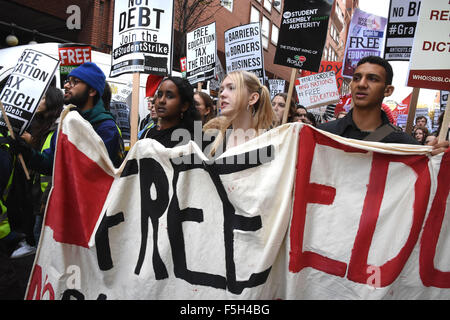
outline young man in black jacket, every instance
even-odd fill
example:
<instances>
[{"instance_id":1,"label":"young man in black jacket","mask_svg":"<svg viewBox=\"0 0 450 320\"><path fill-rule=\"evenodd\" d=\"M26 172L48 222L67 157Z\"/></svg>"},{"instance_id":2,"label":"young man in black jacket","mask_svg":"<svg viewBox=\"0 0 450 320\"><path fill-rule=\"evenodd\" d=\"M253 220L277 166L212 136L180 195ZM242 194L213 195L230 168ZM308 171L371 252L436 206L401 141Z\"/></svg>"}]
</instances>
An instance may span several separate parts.
<instances>
[{"instance_id":1,"label":"young man in black jacket","mask_svg":"<svg viewBox=\"0 0 450 320\"><path fill-rule=\"evenodd\" d=\"M343 137L361 140L367 140L391 143L419 144L411 135L410 135L391 125L385 113L381 107L384 98L390 96L393 92L394 88L392 85L393 71L389 62L382 58L374 56L368 56L359 61L356 68L350 85L352 96L354 106L346 116L340 119L319 125L318 128L338 135ZM448 140L434 145L432 155L445 151L449 146ZM383 134L378 134L378 139L371 139L376 131Z\"/></svg>"}]
</instances>

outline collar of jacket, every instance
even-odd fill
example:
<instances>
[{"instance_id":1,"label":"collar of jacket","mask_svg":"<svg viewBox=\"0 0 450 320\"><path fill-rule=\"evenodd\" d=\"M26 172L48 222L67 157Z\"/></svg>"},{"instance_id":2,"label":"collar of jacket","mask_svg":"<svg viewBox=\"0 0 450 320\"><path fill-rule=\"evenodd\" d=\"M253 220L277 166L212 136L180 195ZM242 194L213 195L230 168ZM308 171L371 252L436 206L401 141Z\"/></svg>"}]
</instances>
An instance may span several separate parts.
<instances>
[{"instance_id":1,"label":"collar of jacket","mask_svg":"<svg viewBox=\"0 0 450 320\"><path fill-rule=\"evenodd\" d=\"M104 120L109 119L115 121L114 117L113 116L109 111L105 110L104 105L102 99L99 99L99 100L95 106L91 109L84 111L80 112L83 117L91 123L97 123Z\"/></svg>"},{"instance_id":2,"label":"collar of jacket","mask_svg":"<svg viewBox=\"0 0 450 320\"><path fill-rule=\"evenodd\" d=\"M341 119L337 125L338 127L338 135L343 133L349 126L360 131L361 131L354 122L352 117L353 111L353 109L351 109L344 118ZM382 109L381 112L381 117L382 123L380 127L388 123L390 123L388 118L386 114Z\"/></svg>"}]
</instances>

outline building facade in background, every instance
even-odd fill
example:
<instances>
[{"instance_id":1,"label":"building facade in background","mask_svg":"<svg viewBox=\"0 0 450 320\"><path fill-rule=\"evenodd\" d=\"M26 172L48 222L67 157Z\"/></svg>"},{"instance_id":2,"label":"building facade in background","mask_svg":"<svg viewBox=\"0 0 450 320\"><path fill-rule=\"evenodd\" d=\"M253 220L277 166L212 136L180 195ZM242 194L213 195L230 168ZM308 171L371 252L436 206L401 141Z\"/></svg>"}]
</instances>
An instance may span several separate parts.
<instances>
[{"instance_id":1,"label":"building facade in background","mask_svg":"<svg viewBox=\"0 0 450 320\"><path fill-rule=\"evenodd\" d=\"M114 0L51 0L47 1L23 0L0 0L0 48L9 47L5 40L8 35L13 34L18 38L18 45L27 44L31 41L42 42L72 42L92 45L94 50L111 53L112 40ZM215 21L216 25L218 58L225 67L224 40L223 34L227 30L236 26L259 21L261 24L265 71L267 79L284 79L288 83L291 72L290 68L273 63L278 39L283 8L283 0L217 0L217 5L206 9L203 14L208 18L202 25ZM348 28L354 9L359 6L359 0L335 0L329 22L328 33L322 59L329 61L342 61L344 54ZM179 52L174 52L174 69L179 71ZM180 33L175 30L175 41L179 41Z\"/></svg>"}]
</instances>

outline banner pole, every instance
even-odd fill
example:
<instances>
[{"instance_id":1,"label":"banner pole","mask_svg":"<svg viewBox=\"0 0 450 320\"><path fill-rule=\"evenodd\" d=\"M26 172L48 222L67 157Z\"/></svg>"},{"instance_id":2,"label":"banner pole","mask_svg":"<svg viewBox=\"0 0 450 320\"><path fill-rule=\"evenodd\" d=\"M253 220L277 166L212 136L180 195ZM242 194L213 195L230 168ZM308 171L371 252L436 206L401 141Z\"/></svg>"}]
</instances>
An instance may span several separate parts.
<instances>
[{"instance_id":1,"label":"banner pole","mask_svg":"<svg viewBox=\"0 0 450 320\"><path fill-rule=\"evenodd\" d=\"M413 123L416 111L417 104L420 91L420 88L416 88L414 87L413 89L409 107L407 122L405 131L406 133L411 134L412 133Z\"/></svg>"},{"instance_id":2,"label":"banner pole","mask_svg":"<svg viewBox=\"0 0 450 320\"><path fill-rule=\"evenodd\" d=\"M288 116L290 108L291 98L292 100L292 94L294 86L297 70L298 69L292 68L289 86L286 104L285 109L283 115L282 124L285 124L287 121Z\"/></svg>"},{"instance_id":3,"label":"banner pole","mask_svg":"<svg viewBox=\"0 0 450 320\"><path fill-rule=\"evenodd\" d=\"M4 109L3 104L0 100L0 106L3 117L6 123L11 136L15 141L15 135L11 125L8 117L5 110ZM18 157L20 162L22 166L27 179L28 180L30 180L30 177L29 172L25 164L22 154L19 154Z\"/></svg>"},{"instance_id":4,"label":"banner pole","mask_svg":"<svg viewBox=\"0 0 450 320\"><path fill-rule=\"evenodd\" d=\"M450 122L450 110L449 112L450 106L450 100L448 99L447 98L447 103L445 111L444 110L444 115L439 134L438 139L438 143L446 140L446 135L448 131L448 127Z\"/></svg>"},{"instance_id":5,"label":"banner pole","mask_svg":"<svg viewBox=\"0 0 450 320\"><path fill-rule=\"evenodd\" d=\"M140 77L140 72L137 72L133 73L132 97L131 113L130 122L130 150L137 141L138 129L139 100Z\"/></svg>"}]
</instances>

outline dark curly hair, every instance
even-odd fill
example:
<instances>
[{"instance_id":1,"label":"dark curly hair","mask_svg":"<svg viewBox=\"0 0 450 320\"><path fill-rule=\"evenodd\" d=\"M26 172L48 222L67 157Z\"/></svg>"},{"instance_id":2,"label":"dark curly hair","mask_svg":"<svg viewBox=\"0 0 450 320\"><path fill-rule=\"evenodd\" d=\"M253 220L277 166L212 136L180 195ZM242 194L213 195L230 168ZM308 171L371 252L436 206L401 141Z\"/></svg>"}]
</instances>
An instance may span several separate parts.
<instances>
[{"instance_id":1,"label":"dark curly hair","mask_svg":"<svg viewBox=\"0 0 450 320\"><path fill-rule=\"evenodd\" d=\"M49 87L45 94L45 102L46 108L44 111L38 112L37 111L35 115L30 126L30 132L33 138L32 141L32 146L37 149L39 149L51 127L52 127L63 109L64 101L63 95L61 90L55 87Z\"/></svg>"},{"instance_id":2,"label":"dark curly hair","mask_svg":"<svg viewBox=\"0 0 450 320\"><path fill-rule=\"evenodd\" d=\"M194 121L200 121L201 117L198 111L195 106L194 95L194 90L192 86L187 79L182 78L180 77L170 76L163 79L161 83L168 80L172 81L176 86L178 88L178 92L180 97L181 104L188 103L188 109L183 113L183 117L180 123L182 127L184 127L190 131L194 131Z\"/></svg>"}]
</instances>

